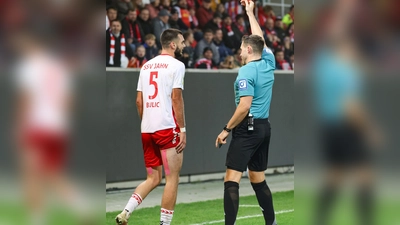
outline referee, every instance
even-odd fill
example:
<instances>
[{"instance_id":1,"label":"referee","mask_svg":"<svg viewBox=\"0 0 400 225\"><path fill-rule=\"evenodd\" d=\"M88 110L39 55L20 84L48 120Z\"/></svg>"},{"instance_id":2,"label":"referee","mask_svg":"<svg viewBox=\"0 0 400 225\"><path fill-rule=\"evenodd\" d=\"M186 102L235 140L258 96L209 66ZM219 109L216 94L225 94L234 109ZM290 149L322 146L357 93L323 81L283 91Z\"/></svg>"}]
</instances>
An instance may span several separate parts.
<instances>
[{"instance_id":1,"label":"referee","mask_svg":"<svg viewBox=\"0 0 400 225\"><path fill-rule=\"evenodd\" d=\"M242 37L241 52L242 62L244 66L240 68L237 78L234 85L236 109L232 117L218 136L216 140L216 147L226 144L226 139L232 131L232 139L227 153L226 164L227 167L224 182L224 201L225 225L231 225L235 224L239 202L239 183L243 173L248 167L250 181L255 193L263 213L266 225L276 225L272 196L269 188L265 180L265 170L267 169L268 153L271 131L270 124L268 119L274 81L275 59L273 54L265 44L262 31L253 13L254 7L254 2L242 0L242 5L245 5L251 28L253 35Z\"/></svg>"}]
</instances>

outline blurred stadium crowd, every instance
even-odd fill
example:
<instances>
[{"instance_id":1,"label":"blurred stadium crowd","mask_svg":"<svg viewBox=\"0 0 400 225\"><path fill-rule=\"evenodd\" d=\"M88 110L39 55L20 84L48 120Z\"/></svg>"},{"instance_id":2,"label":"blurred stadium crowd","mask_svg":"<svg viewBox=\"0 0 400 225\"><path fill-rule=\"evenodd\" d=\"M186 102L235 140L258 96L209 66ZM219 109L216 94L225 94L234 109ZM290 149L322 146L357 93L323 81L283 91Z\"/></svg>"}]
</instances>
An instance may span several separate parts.
<instances>
[{"instance_id":1,"label":"blurred stadium crowd","mask_svg":"<svg viewBox=\"0 0 400 225\"><path fill-rule=\"evenodd\" d=\"M150 0L149 4L144 4L142 0L106 0L106 67L140 68L146 62L159 54L161 50L160 35L165 29L174 28L181 30L184 34L186 46L180 59L187 68L216 69L232 69L240 67L242 63L240 55L241 38L245 35L251 34L250 28L245 10L237 0ZM256 14L263 31L267 46L273 50L276 57L276 70L294 70L294 5L287 9L287 15L276 15L273 8L269 5L262 5L259 0Z\"/></svg>"}]
</instances>

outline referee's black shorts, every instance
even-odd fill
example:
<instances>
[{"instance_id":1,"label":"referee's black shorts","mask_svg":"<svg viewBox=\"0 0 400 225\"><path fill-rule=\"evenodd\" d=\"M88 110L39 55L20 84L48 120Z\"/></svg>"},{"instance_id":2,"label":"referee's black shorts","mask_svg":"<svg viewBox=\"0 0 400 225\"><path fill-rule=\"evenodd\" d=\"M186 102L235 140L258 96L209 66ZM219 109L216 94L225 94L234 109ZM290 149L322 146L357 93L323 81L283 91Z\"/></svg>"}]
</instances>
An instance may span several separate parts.
<instances>
[{"instance_id":1,"label":"referee's black shorts","mask_svg":"<svg viewBox=\"0 0 400 225\"><path fill-rule=\"evenodd\" d=\"M254 131L248 131L248 122L247 117L237 126L233 129L232 138L228 151L226 160L226 164L227 168L235 170L241 172L246 171L247 167L252 171L265 171L267 167L269 146L271 133L271 129L270 124L268 119L254 119Z\"/></svg>"},{"instance_id":2,"label":"referee's black shorts","mask_svg":"<svg viewBox=\"0 0 400 225\"><path fill-rule=\"evenodd\" d=\"M366 145L366 141L363 137L362 132L349 122L341 122L343 123L329 124L324 124L320 133L322 135L323 155L325 163L330 166L341 166L345 167L358 166L367 163L371 160L371 156L369 151Z\"/></svg>"}]
</instances>

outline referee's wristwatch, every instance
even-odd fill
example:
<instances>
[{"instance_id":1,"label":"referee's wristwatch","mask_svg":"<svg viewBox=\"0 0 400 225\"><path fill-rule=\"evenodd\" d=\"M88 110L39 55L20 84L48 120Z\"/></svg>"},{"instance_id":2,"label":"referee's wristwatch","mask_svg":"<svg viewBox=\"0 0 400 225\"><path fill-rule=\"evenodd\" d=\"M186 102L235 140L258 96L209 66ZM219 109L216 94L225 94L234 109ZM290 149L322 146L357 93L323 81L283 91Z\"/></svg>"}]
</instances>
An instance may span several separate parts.
<instances>
[{"instance_id":1,"label":"referee's wristwatch","mask_svg":"<svg viewBox=\"0 0 400 225\"><path fill-rule=\"evenodd\" d=\"M223 129L224 130L229 133L233 130L232 129L228 129L226 124Z\"/></svg>"}]
</instances>

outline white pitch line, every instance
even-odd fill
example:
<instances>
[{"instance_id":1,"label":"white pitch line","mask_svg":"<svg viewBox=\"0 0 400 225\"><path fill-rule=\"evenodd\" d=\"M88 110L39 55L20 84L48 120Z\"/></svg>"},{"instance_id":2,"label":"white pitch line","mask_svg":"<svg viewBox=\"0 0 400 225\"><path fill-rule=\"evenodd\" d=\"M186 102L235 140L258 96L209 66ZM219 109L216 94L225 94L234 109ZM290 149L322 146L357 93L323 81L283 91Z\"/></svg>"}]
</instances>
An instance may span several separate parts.
<instances>
[{"instance_id":1,"label":"white pitch line","mask_svg":"<svg viewBox=\"0 0 400 225\"><path fill-rule=\"evenodd\" d=\"M216 221L202 222L204 223L194 224L190 224L193 225L201 225L210 224L221 223L225 221L226 220L214 220ZM237 220L246 219L251 218L260 217L264 216L261 214L257 214L259 215L252 215L240 217L237 217L236 221ZM281 214L292 212L294 212L294 209L289 209L291 210L283 210L275 212L276 215Z\"/></svg>"}]
</instances>

